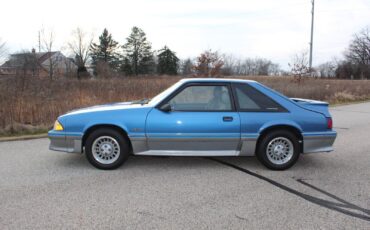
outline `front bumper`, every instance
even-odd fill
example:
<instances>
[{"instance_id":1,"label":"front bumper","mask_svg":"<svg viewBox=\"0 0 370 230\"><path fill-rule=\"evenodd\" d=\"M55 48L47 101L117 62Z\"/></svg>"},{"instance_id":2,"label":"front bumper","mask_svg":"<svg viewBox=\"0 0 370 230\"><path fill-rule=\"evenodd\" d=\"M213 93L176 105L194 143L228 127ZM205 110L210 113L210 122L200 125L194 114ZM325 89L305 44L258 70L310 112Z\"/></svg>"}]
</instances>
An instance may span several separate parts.
<instances>
[{"instance_id":1,"label":"front bumper","mask_svg":"<svg viewBox=\"0 0 370 230\"><path fill-rule=\"evenodd\" d=\"M333 144L336 138L337 134L335 131L327 131L329 132L308 133L303 133L303 153L307 153L326 152L330 152L334 150L333 148Z\"/></svg>"},{"instance_id":2,"label":"front bumper","mask_svg":"<svg viewBox=\"0 0 370 230\"><path fill-rule=\"evenodd\" d=\"M48 136L50 140L49 150L50 148L50 150L66 152L71 153L82 153L82 135L69 135L64 132L56 131L52 130L48 132Z\"/></svg>"}]
</instances>

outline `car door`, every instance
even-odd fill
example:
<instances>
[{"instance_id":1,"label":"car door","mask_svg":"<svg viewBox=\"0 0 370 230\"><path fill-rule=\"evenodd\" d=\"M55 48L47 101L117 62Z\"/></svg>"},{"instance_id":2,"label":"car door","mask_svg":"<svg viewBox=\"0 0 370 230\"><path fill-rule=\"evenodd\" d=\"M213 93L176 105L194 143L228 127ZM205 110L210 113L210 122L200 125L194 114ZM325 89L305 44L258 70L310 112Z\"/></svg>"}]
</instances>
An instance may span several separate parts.
<instances>
[{"instance_id":1,"label":"car door","mask_svg":"<svg viewBox=\"0 0 370 230\"><path fill-rule=\"evenodd\" d=\"M207 83L188 83L169 96L148 114L146 125L146 130L148 149L155 155L205 155L209 156L232 155L237 155L237 150L240 140L240 120L239 115L236 111L232 96L230 84L226 83ZM170 106L170 111L164 111L159 109L165 105Z\"/></svg>"}]
</instances>

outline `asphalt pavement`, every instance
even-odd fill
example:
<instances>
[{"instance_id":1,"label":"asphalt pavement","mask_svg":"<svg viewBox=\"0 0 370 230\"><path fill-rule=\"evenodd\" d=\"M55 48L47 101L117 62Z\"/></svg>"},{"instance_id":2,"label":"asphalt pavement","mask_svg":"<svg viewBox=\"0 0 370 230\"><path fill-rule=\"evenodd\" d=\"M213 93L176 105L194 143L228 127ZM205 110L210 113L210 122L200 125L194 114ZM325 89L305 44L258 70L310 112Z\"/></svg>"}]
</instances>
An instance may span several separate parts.
<instances>
[{"instance_id":1,"label":"asphalt pavement","mask_svg":"<svg viewBox=\"0 0 370 230\"><path fill-rule=\"evenodd\" d=\"M287 171L277 172L266 169L253 157L221 157L217 158L183 157L132 157L119 169L112 171L97 170L88 163L84 155L68 154L48 150L48 138L23 141L0 142L0 229L370 229L370 102L330 108L338 135L333 152L302 155L296 165Z\"/></svg>"}]
</instances>

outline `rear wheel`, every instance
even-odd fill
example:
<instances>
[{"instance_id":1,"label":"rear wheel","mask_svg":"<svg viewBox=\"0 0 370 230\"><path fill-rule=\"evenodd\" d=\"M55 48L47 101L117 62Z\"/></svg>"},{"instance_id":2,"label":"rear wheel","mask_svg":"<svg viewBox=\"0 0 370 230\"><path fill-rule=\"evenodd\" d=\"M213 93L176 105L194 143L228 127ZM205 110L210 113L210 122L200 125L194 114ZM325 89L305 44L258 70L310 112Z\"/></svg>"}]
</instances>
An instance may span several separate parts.
<instances>
[{"instance_id":1,"label":"rear wheel","mask_svg":"<svg viewBox=\"0 0 370 230\"><path fill-rule=\"evenodd\" d=\"M257 156L261 163L265 165L267 168L275 170L283 170L287 169L291 167L295 164L299 157L300 152L298 138L292 133L288 131L284 130L276 130L264 136L260 142L258 147Z\"/></svg>"},{"instance_id":2,"label":"rear wheel","mask_svg":"<svg viewBox=\"0 0 370 230\"><path fill-rule=\"evenodd\" d=\"M117 168L123 164L127 159L129 155L129 145L127 140L122 134L115 130L107 128L104 128L93 131L88 137L86 141L85 148L86 157L91 164L96 167L100 169L113 169Z\"/></svg>"}]
</instances>

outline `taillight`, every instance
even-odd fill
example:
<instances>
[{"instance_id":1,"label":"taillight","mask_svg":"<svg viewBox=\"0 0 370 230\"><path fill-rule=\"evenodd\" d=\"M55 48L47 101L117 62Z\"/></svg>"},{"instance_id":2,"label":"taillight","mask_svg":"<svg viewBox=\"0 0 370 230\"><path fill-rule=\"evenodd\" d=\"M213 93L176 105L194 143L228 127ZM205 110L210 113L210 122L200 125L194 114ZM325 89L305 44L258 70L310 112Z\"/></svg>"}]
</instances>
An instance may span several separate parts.
<instances>
[{"instance_id":1,"label":"taillight","mask_svg":"<svg viewBox=\"0 0 370 230\"><path fill-rule=\"evenodd\" d=\"M332 129L333 127L333 123L332 118L327 118L327 127L328 129Z\"/></svg>"}]
</instances>

